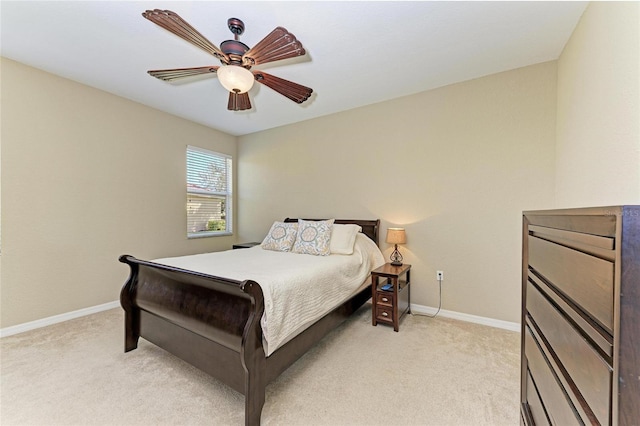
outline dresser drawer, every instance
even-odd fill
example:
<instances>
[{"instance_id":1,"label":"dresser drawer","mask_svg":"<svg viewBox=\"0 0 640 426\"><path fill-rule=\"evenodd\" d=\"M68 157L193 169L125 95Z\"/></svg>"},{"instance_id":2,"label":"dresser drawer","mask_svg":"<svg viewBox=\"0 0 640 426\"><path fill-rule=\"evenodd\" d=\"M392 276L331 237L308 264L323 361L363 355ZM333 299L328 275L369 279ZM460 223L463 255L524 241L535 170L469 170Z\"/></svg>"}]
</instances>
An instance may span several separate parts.
<instances>
[{"instance_id":1,"label":"dresser drawer","mask_svg":"<svg viewBox=\"0 0 640 426\"><path fill-rule=\"evenodd\" d=\"M527 374L526 387L526 393L527 403L531 417L533 420L533 424L537 426L546 425L550 424L545 413L544 407L537 390L533 382L533 380L530 374Z\"/></svg>"},{"instance_id":2,"label":"dresser drawer","mask_svg":"<svg viewBox=\"0 0 640 426\"><path fill-rule=\"evenodd\" d=\"M529 265L584 310L590 314L597 322L611 333L613 329L614 263L606 260L535 237L528 236Z\"/></svg>"},{"instance_id":3,"label":"dresser drawer","mask_svg":"<svg viewBox=\"0 0 640 426\"><path fill-rule=\"evenodd\" d=\"M568 317L575 327L580 329L583 333L591 339L593 345L597 345L602 351L608 363L611 364L613 355L613 337L601 328L596 328L594 324L587 315L587 319L566 302L566 300L559 295L530 270L528 270L528 281L537 286L548 299L552 300L556 307Z\"/></svg>"},{"instance_id":4,"label":"dresser drawer","mask_svg":"<svg viewBox=\"0 0 640 426\"><path fill-rule=\"evenodd\" d=\"M537 425L548 424L547 418L537 405L542 405L540 398L544 401L544 407L549 416L551 424L561 426L578 425L582 424L577 413L561 385L552 371L545 357L527 325L525 340L525 353L530 376L527 381L527 398L533 418Z\"/></svg>"},{"instance_id":5,"label":"dresser drawer","mask_svg":"<svg viewBox=\"0 0 640 426\"><path fill-rule=\"evenodd\" d=\"M393 294L390 292L377 292L376 297L376 301L377 305L382 306L387 306L391 307L393 304Z\"/></svg>"},{"instance_id":6,"label":"dresser drawer","mask_svg":"<svg viewBox=\"0 0 640 426\"><path fill-rule=\"evenodd\" d=\"M584 407L585 411L591 411L602 425L610 424L610 401L612 372L610 367L596 351L549 301L539 291L533 284L527 283L526 307L533 320L548 343L547 349L561 361L559 367L565 370L588 405ZM536 379L535 372L532 376Z\"/></svg>"}]
</instances>

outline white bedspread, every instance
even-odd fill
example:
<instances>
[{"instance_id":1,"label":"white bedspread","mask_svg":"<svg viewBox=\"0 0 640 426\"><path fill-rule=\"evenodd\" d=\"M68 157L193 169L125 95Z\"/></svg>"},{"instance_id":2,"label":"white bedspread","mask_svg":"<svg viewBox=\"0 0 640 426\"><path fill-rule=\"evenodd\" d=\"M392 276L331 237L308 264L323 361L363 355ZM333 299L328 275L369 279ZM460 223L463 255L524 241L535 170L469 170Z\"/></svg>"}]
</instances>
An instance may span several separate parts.
<instances>
[{"instance_id":1,"label":"white bedspread","mask_svg":"<svg viewBox=\"0 0 640 426\"><path fill-rule=\"evenodd\" d=\"M384 264L384 257L374 242L362 234L358 234L353 255L343 255L317 256L264 250L259 246L247 249L241 249L187 256L159 259L154 262L207 274L239 280L251 279L259 283L263 291L265 303L265 310L261 322L267 356L356 292L367 278L371 270Z\"/></svg>"}]
</instances>

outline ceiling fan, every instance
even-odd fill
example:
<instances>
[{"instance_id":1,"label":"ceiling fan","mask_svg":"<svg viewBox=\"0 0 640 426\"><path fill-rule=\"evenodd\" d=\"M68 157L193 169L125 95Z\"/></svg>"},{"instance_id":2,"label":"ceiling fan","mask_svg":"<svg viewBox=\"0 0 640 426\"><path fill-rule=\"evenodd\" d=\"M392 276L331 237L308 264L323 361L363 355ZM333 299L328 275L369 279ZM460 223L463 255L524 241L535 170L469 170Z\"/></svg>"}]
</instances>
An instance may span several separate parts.
<instances>
[{"instance_id":1,"label":"ceiling fan","mask_svg":"<svg viewBox=\"0 0 640 426\"><path fill-rule=\"evenodd\" d=\"M209 53L221 61L221 66L213 65L209 66L148 71L148 74L165 81L169 81L204 74L213 73L217 75L222 85L229 91L228 110L236 111L250 109L251 105L248 93L255 80L299 104L307 100L313 92L311 88L259 71L252 71L251 67L271 62L300 56L306 53L301 43L283 27L278 27L252 48L239 41L239 37L244 31L244 23L238 18L229 18L228 26L235 39L223 41L218 48L203 36L176 13L168 10L146 10L142 15L149 20Z\"/></svg>"}]
</instances>

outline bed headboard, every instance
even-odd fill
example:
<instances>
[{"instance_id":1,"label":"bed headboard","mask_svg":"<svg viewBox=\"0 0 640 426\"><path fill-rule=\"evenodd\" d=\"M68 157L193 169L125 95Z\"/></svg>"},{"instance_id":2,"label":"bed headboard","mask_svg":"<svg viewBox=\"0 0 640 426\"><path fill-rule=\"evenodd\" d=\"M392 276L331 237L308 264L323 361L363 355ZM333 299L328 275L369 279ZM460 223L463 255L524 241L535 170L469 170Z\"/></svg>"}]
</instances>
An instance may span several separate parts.
<instances>
[{"instance_id":1,"label":"bed headboard","mask_svg":"<svg viewBox=\"0 0 640 426\"><path fill-rule=\"evenodd\" d=\"M380 221L379 219L373 220L344 219L343 219L335 219L334 223L339 224L355 224L361 226L362 230L362 233L366 235L378 245L379 245L379 233ZM283 222L297 222L299 218L286 218ZM326 220L324 219L303 219L304 220Z\"/></svg>"}]
</instances>

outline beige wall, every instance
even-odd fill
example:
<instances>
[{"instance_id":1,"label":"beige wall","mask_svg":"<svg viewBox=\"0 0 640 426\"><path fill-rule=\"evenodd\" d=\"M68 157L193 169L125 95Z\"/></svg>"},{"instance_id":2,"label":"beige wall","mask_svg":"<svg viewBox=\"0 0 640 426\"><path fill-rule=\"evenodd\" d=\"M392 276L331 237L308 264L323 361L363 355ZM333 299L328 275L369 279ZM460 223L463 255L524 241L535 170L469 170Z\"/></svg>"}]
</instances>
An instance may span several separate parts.
<instances>
[{"instance_id":1,"label":"beige wall","mask_svg":"<svg viewBox=\"0 0 640 426\"><path fill-rule=\"evenodd\" d=\"M119 255L126 253L145 259L231 248L233 236L186 240L185 152L187 143L236 156L235 137L216 131L74 82L54 76L7 59L2 59L2 227L1 326L6 327L116 300L129 269L117 261Z\"/></svg>"},{"instance_id":2,"label":"beige wall","mask_svg":"<svg viewBox=\"0 0 640 426\"><path fill-rule=\"evenodd\" d=\"M412 303L437 307L436 269L444 270L443 309L519 323L520 303L521 212L526 209L553 208L554 145L556 92L556 64L549 62L507 72L239 138L238 156L239 212L239 239L250 241L263 239L272 221L289 216L353 218L381 218L383 237L387 227L398 225L406 227L408 243L401 248L406 262L412 264ZM390 250L383 241L384 254L388 256Z\"/></svg>"},{"instance_id":3,"label":"beige wall","mask_svg":"<svg viewBox=\"0 0 640 426\"><path fill-rule=\"evenodd\" d=\"M558 61L558 98L556 186L556 201L559 207L570 207L640 203L640 2L592 2L587 8Z\"/></svg>"}]
</instances>

